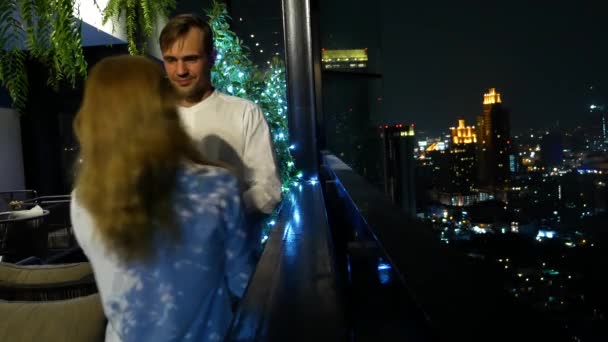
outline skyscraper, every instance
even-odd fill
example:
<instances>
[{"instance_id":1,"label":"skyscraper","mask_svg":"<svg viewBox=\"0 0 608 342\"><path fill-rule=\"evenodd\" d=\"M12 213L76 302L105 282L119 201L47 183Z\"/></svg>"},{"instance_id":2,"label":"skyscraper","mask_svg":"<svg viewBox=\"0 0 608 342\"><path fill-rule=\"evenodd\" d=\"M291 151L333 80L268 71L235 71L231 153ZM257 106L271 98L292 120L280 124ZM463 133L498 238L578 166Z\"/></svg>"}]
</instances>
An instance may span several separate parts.
<instances>
[{"instance_id":1,"label":"skyscraper","mask_svg":"<svg viewBox=\"0 0 608 342\"><path fill-rule=\"evenodd\" d=\"M477 143L477 135L475 131L475 126L465 126L465 120L459 118L458 123L458 127L450 127L451 141L452 144L458 144L456 145L464 144Z\"/></svg>"},{"instance_id":2,"label":"skyscraper","mask_svg":"<svg viewBox=\"0 0 608 342\"><path fill-rule=\"evenodd\" d=\"M380 126L380 135L383 145L384 177L385 191L391 200L402 208L408 215L413 216L416 214L416 207L414 181L414 125L397 125L391 126L387 125L385 126Z\"/></svg>"},{"instance_id":3,"label":"skyscraper","mask_svg":"<svg viewBox=\"0 0 608 342\"><path fill-rule=\"evenodd\" d=\"M510 123L509 112L504 108L502 103L501 94L496 92L496 88L490 88L488 93L484 94L483 107L483 112L478 118L477 137L479 169L478 167L479 181L479 187L492 192L504 190L509 181L510 171L509 163L510 139Z\"/></svg>"},{"instance_id":4,"label":"skyscraper","mask_svg":"<svg viewBox=\"0 0 608 342\"><path fill-rule=\"evenodd\" d=\"M367 68L368 56L368 49L344 49L340 50L336 49L326 49L322 48L322 66L324 70L331 69L346 70L359 69L363 69Z\"/></svg>"},{"instance_id":5,"label":"skyscraper","mask_svg":"<svg viewBox=\"0 0 608 342\"><path fill-rule=\"evenodd\" d=\"M599 150L608 151L608 106L603 105L599 104L590 104L589 110L593 120L597 120L599 124L599 132L596 133L595 141L592 142L592 146L594 150Z\"/></svg>"},{"instance_id":6,"label":"skyscraper","mask_svg":"<svg viewBox=\"0 0 608 342\"><path fill-rule=\"evenodd\" d=\"M588 95L589 105L589 112L591 120L589 148L593 151L608 151L608 105L606 105L605 98L600 93L597 87L593 86L590 86Z\"/></svg>"},{"instance_id":7,"label":"skyscraper","mask_svg":"<svg viewBox=\"0 0 608 342\"><path fill-rule=\"evenodd\" d=\"M600 120L603 144L604 151L608 150L608 117L608 110L605 109L601 114L600 116Z\"/></svg>"},{"instance_id":8,"label":"skyscraper","mask_svg":"<svg viewBox=\"0 0 608 342\"><path fill-rule=\"evenodd\" d=\"M460 119L458 127L450 127L451 139L451 145L449 150L450 158L449 172L447 176L450 185L446 190L452 193L458 193L464 195L470 194L474 185L476 177L475 173L476 167L476 149L477 135L475 131L475 126L465 126L465 120Z\"/></svg>"}]
</instances>

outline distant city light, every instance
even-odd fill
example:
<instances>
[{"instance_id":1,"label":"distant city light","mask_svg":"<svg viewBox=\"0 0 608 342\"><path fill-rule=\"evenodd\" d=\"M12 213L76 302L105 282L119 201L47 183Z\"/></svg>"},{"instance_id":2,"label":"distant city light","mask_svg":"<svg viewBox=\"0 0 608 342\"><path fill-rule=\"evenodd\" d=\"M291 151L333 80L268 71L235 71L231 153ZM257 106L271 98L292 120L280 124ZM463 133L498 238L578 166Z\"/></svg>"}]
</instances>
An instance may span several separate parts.
<instances>
[{"instance_id":1,"label":"distant city light","mask_svg":"<svg viewBox=\"0 0 608 342\"><path fill-rule=\"evenodd\" d=\"M536 239L540 241L543 238L552 239L556 236L556 232L555 231L547 230L539 230L537 234L537 235Z\"/></svg>"},{"instance_id":2,"label":"distant city light","mask_svg":"<svg viewBox=\"0 0 608 342\"><path fill-rule=\"evenodd\" d=\"M479 227L480 226L475 226L472 228L473 232L474 232L478 234L486 234L487 232L486 230Z\"/></svg>"}]
</instances>

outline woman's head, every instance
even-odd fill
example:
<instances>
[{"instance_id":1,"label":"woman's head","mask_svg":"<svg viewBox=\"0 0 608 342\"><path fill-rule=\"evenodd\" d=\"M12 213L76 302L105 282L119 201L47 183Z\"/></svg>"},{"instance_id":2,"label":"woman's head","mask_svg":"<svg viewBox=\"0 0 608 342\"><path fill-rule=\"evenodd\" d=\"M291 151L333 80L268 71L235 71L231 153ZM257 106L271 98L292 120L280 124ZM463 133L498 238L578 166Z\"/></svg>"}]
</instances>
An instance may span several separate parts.
<instances>
[{"instance_id":1,"label":"woman's head","mask_svg":"<svg viewBox=\"0 0 608 342\"><path fill-rule=\"evenodd\" d=\"M177 99L175 91L165 77L159 65L144 57L123 55L104 59L93 67L86 82L83 102L75 122L75 131L81 145L82 157L87 159L103 156L111 157L117 153L130 155L130 157L151 159L162 158L179 150L179 140L174 136L183 134L176 108Z\"/></svg>"},{"instance_id":2,"label":"woman's head","mask_svg":"<svg viewBox=\"0 0 608 342\"><path fill-rule=\"evenodd\" d=\"M74 123L75 132L80 144L80 162L77 166L76 191L77 198L92 215L95 221L95 228L107 245L126 258L135 257L148 254L152 235L157 227L170 229L172 220L171 199L177 170L182 158L202 162L191 141L181 126L176 107L178 99L175 91L164 75L160 66L147 58L126 55L106 58L93 67L86 82L83 101Z\"/></svg>"}]
</instances>

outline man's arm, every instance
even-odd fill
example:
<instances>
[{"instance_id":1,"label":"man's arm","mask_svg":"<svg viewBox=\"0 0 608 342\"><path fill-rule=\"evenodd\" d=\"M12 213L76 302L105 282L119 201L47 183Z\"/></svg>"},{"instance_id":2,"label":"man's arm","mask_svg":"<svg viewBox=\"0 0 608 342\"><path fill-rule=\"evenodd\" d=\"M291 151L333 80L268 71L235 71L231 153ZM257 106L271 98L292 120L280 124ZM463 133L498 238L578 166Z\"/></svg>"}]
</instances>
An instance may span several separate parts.
<instances>
[{"instance_id":1,"label":"man's arm","mask_svg":"<svg viewBox=\"0 0 608 342\"><path fill-rule=\"evenodd\" d=\"M243 194L243 198L245 206L248 212L261 212L267 214L271 213L281 200L281 183L278 172L278 168L273 145L268 124L259 106L252 105L245 114L244 123L245 145L243 160L246 166L245 177L247 188Z\"/></svg>"}]
</instances>

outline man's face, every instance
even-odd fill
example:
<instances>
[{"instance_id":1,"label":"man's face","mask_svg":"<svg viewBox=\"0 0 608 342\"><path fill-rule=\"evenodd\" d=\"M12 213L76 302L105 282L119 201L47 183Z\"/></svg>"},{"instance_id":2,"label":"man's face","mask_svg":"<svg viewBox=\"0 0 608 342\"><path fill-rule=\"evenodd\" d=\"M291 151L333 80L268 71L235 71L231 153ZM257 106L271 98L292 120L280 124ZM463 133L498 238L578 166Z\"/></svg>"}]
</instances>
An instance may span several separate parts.
<instances>
[{"instance_id":1,"label":"man's face","mask_svg":"<svg viewBox=\"0 0 608 342\"><path fill-rule=\"evenodd\" d=\"M171 82L183 97L182 105L188 107L200 102L204 97L208 96L212 88L210 80L210 71L213 65L213 62L208 51L204 51L203 42L203 37L204 33L198 28L191 28L184 36L179 38L165 50L162 52L165 70Z\"/></svg>"}]
</instances>

